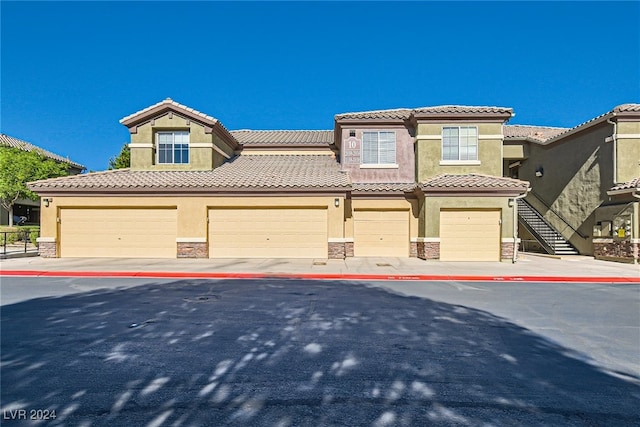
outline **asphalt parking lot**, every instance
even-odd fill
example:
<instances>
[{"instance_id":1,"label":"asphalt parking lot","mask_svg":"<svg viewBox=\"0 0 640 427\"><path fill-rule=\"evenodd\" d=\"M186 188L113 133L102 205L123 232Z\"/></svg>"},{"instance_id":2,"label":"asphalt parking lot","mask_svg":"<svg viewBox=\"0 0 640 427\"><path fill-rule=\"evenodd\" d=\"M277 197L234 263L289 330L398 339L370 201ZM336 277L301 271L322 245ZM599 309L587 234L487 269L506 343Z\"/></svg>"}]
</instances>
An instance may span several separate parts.
<instances>
[{"instance_id":1,"label":"asphalt parking lot","mask_svg":"<svg viewBox=\"0 0 640 427\"><path fill-rule=\"evenodd\" d=\"M157 426L242 425L304 426L309 425L638 425L640 414L640 286L633 284L406 282L370 283L281 279L241 280L184 280L57 278L2 278L2 299L30 289L32 298L17 298L2 307L2 425ZM21 409L41 419L15 419ZM46 411L55 411L56 419L41 421Z\"/></svg>"}]
</instances>

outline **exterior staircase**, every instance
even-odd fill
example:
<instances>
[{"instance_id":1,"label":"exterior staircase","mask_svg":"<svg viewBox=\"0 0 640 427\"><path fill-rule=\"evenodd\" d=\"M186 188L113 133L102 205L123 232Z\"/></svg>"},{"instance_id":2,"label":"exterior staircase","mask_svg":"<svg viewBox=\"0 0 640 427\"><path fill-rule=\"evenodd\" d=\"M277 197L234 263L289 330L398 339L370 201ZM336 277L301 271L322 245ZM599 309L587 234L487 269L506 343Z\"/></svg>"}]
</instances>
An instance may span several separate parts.
<instances>
[{"instance_id":1,"label":"exterior staircase","mask_svg":"<svg viewBox=\"0 0 640 427\"><path fill-rule=\"evenodd\" d=\"M519 221L536 239L549 254L558 255L579 255L579 252L555 229L546 221L540 213L536 210L526 201L522 199L518 199L518 211Z\"/></svg>"}]
</instances>

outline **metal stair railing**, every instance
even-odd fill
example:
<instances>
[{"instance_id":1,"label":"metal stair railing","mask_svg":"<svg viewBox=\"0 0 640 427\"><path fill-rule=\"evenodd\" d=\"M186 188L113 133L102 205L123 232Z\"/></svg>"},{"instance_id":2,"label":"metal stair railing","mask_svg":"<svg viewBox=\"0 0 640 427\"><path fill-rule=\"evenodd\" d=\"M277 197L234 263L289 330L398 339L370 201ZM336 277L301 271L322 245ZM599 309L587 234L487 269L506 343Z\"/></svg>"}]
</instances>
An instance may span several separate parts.
<instances>
[{"instance_id":1,"label":"metal stair railing","mask_svg":"<svg viewBox=\"0 0 640 427\"><path fill-rule=\"evenodd\" d=\"M582 238L587 239L588 237L581 232L570 223L561 213L557 211L548 203L537 193L533 189L528 193L531 195L539 202L549 211L559 219L567 226L576 234Z\"/></svg>"},{"instance_id":2,"label":"metal stair railing","mask_svg":"<svg viewBox=\"0 0 640 427\"><path fill-rule=\"evenodd\" d=\"M578 254L578 251L558 232L545 220L543 216L526 201L522 199L518 199L518 214L520 221L525 227L539 242L546 251L551 254Z\"/></svg>"}]
</instances>

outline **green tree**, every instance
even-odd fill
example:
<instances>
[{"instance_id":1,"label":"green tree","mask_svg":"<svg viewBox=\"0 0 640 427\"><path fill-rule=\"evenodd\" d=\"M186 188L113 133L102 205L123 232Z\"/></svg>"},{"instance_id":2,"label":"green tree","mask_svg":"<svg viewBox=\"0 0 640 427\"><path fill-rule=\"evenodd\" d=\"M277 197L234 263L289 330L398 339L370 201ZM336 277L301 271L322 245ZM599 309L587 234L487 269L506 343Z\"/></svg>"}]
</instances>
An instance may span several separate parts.
<instances>
[{"instance_id":1,"label":"green tree","mask_svg":"<svg viewBox=\"0 0 640 427\"><path fill-rule=\"evenodd\" d=\"M16 201L21 198L33 200L38 200L39 196L28 189L26 184L31 181L63 176L68 174L69 165L65 163L55 161L47 158L39 152L35 151L25 151L18 148L4 146L0 146L0 203L9 213L9 226L13 225L13 207Z\"/></svg>"},{"instance_id":2,"label":"green tree","mask_svg":"<svg viewBox=\"0 0 640 427\"><path fill-rule=\"evenodd\" d=\"M116 157L111 157L109 163L108 170L127 168L131 167L130 166L130 149L127 143L125 143L121 150L120 154Z\"/></svg>"}]
</instances>

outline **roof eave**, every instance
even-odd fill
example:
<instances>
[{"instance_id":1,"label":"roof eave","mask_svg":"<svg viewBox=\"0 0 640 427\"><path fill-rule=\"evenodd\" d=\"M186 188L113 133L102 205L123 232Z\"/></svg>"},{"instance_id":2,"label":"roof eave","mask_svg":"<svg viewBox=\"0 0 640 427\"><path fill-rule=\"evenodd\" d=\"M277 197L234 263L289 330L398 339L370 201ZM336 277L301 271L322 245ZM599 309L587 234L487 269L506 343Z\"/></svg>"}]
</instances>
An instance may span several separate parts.
<instances>
[{"instance_id":1,"label":"roof eave","mask_svg":"<svg viewBox=\"0 0 640 427\"><path fill-rule=\"evenodd\" d=\"M231 134L216 118L212 120L201 115L169 103L163 103L140 113L120 120L120 123L127 127L131 133L136 133L137 127L147 123L156 118L170 112L189 120L195 122L204 127L212 132L217 132L223 141L231 148L235 150L240 146L237 141Z\"/></svg>"},{"instance_id":2,"label":"roof eave","mask_svg":"<svg viewBox=\"0 0 640 427\"><path fill-rule=\"evenodd\" d=\"M415 189L411 190L351 190L350 193L354 196L364 196L387 197L408 197L413 196L415 199Z\"/></svg>"},{"instance_id":3,"label":"roof eave","mask_svg":"<svg viewBox=\"0 0 640 427\"><path fill-rule=\"evenodd\" d=\"M493 196L514 197L528 193L528 188L523 187L513 188L466 188L462 187L452 188L443 188L419 187L426 196L470 196L468 195L484 197L485 196Z\"/></svg>"},{"instance_id":4,"label":"roof eave","mask_svg":"<svg viewBox=\"0 0 640 427\"><path fill-rule=\"evenodd\" d=\"M530 136L508 136L510 137L505 136L504 139L505 142L520 141L533 143L541 145L545 145L546 144L546 140L545 140L534 138Z\"/></svg>"},{"instance_id":5,"label":"roof eave","mask_svg":"<svg viewBox=\"0 0 640 427\"><path fill-rule=\"evenodd\" d=\"M543 145L548 145L561 140L607 121L608 120L621 114L611 111L600 116L568 130L565 132L550 138L539 144Z\"/></svg>"},{"instance_id":6,"label":"roof eave","mask_svg":"<svg viewBox=\"0 0 640 427\"><path fill-rule=\"evenodd\" d=\"M156 195L159 193L166 194L180 194L185 196L206 194L253 193L286 192L344 192L349 191L351 187L348 184L343 186L303 186L295 187L291 186L269 187L144 187L110 188L106 187L88 188L70 188L30 187L30 189L40 195L52 196L89 195L93 196L97 194L122 195L132 194L141 195L145 194Z\"/></svg>"},{"instance_id":7,"label":"roof eave","mask_svg":"<svg viewBox=\"0 0 640 427\"><path fill-rule=\"evenodd\" d=\"M640 197L640 187L631 187L631 188L612 190L607 191L607 195L612 196L629 194L635 197Z\"/></svg>"},{"instance_id":8,"label":"roof eave","mask_svg":"<svg viewBox=\"0 0 640 427\"><path fill-rule=\"evenodd\" d=\"M217 119L213 120L198 114L196 114L186 109L178 107L170 103L161 103L148 110L126 117L120 120L120 123L129 128L151 120L159 115L163 114L170 111L183 115L194 121L212 126L218 121Z\"/></svg>"},{"instance_id":9,"label":"roof eave","mask_svg":"<svg viewBox=\"0 0 640 427\"><path fill-rule=\"evenodd\" d=\"M461 120L468 121L473 121L486 123L489 122L503 123L509 120L514 115L511 113L471 113L473 112L465 113L454 113L416 112L411 115L411 122L416 124L422 121L442 121L446 120L457 121Z\"/></svg>"},{"instance_id":10,"label":"roof eave","mask_svg":"<svg viewBox=\"0 0 640 427\"><path fill-rule=\"evenodd\" d=\"M364 124L365 125L404 125L408 119L400 118L343 118L341 119L335 119L335 123L340 126Z\"/></svg>"},{"instance_id":11,"label":"roof eave","mask_svg":"<svg viewBox=\"0 0 640 427\"><path fill-rule=\"evenodd\" d=\"M333 142L321 142L319 143L248 143L240 144L240 148L244 150L261 149L287 150L288 149L303 149L307 150L314 149L329 149Z\"/></svg>"}]
</instances>

